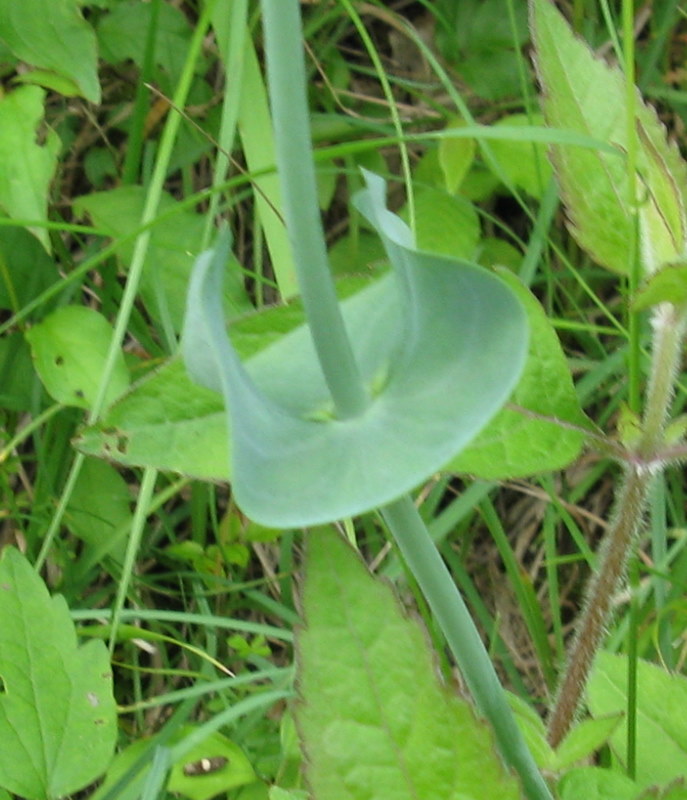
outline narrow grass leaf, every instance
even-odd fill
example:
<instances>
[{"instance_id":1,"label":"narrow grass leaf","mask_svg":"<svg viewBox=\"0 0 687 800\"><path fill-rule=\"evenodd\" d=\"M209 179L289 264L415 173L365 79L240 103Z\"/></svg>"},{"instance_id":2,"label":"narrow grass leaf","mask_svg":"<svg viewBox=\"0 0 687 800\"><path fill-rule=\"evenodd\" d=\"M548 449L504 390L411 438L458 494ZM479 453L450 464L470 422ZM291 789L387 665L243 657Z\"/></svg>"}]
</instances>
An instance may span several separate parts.
<instances>
[{"instance_id":1,"label":"narrow grass leaf","mask_svg":"<svg viewBox=\"0 0 687 800\"><path fill-rule=\"evenodd\" d=\"M374 400L362 414L345 420L336 419L308 330L301 327L251 359L249 375L227 338L219 298L222 266L227 256L228 242L220 240L218 247L198 259L190 291L184 339L184 358L193 379L223 394L231 420L235 498L247 515L268 526L285 527L315 524L355 515L398 498L438 469L475 436L507 398L519 376L527 347L526 319L515 296L498 278L467 262L421 253L411 247L408 227L384 206L385 181L368 173L367 188L358 199L359 208L379 232L396 273L343 303L342 310L356 359Z\"/></svg>"},{"instance_id":2,"label":"narrow grass leaf","mask_svg":"<svg viewBox=\"0 0 687 800\"><path fill-rule=\"evenodd\" d=\"M518 296L526 312L530 328L529 348L525 367L507 408L502 409L464 450L449 462L450 469L491 480L521 477L564 467L577 457L585 441L585 433L565 426L572 425L582 428L591 426L580 405L560 342L541 305L516 276L506 270L500 270L501 276Z\"/></svg>"},{"instance_id":3,"label":"narrow grass leaf","mask_svg":"<svg viewBox=\"0 0 687 800\"><path fill-rule=\"evenodd\" d=\"M505 772L486 724L478 720L470 704L441 682L424 630L404 613L388 585L372 577L360 559L344 541L331 530L317 530L310 533L302 603L305 626L297 637L299 700L295 715L304 750L307 780L313 796L330 800L387 800L392 797L396 800L481 800L488 797L503 800L521 797L517 781Z\"/></svg>"},{"instance_id":4,"label":"narrow grass leaf","mask_svg":"<svg viewBox=\"0 0 687 800\"><path fill-rule=\"evenodd\" d=\"M73 82L82 96L93 103L100 103L100 86L97 73L97 61L96 40L92 29L81 14L79 0L24 0L20 4L14 0L0 0L0 39L17 58L33 66L53 71Z\"/></svg>"},{"instance_id":5,"label":"narrow grass leaf","mask_svg":"<svg viewBox=\"0 0 687 800\"><path fill-rule=\"evenodd\" d=\"M112 691L112 679L106 647L99 641L91 641L79 647L67 606L61 596L50 597L46 588L32 567L16 549L6 547L0 560L0 618L4 621L0 630L0 673L2 680L0 695L0 785L28 800L50 800L72 794L92 782L104 772L113 754L116 738L116 709Z\"/></svg>"},{"instance_id":6,"label":"narrow grass leaf","mask_svg":"<svg viewBox=\"0 0 687 800\"><path fill-rule=\"evenodd\" d=\"M36 86L25 86L8 93L0 98L0 162L4 166L0 173L0 205L10 218L47 221L47 207L49 187L57 164L57 156L61 146L59 138L54 131L48 130L42 145L37 140L37 130L43 121L45 92ZM47 229L35 227L31 229L46 250L50 249ZM23 7L21 13L28 13Z\"/></svg>"},{"instance_id":7,"label":"narrow grass leaf","mask_svg":"<svg viewBox=\"0 0 687 800\"><path fill-rule=\"evenodd\" d=\"M687 679L682 675L670 673L658 666L639 659L638 664L636 782L644 788L653 784L664 784L678 777L687 775L687 717L683 711L687 706ZM627 656L601 652L598 657L588 685L587 705L594 717L623 712L627 706ZM623 764L626 759L627 727L624 721L611 736L612 749Z\"/></svg>"}]
</instances>

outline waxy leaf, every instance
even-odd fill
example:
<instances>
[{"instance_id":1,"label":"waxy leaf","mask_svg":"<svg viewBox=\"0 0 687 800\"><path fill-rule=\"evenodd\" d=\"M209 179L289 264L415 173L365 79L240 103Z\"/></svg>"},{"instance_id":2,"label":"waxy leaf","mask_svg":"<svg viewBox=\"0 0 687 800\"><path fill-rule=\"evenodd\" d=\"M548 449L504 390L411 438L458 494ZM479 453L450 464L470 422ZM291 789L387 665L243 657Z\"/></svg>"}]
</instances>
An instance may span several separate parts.
<instances>
[{"instance_id":1,"label":"waxy leaf","mask_svg":"<svg viewBox=\"0 0 687 800\"><path fill-rule=\"evenodd\" d=\"M643 788L655 784L663 784L687 774L687 717L683 711L687 706L687 679L679 674L672 674L662 668L639 659L637 675L637 716L636 781ZM625 711L627 706L627 656L601 652L597 658L587 689L587 704L593 716L598 717ZM611 747L621 763L626 763L627 745L627 726L624 720L611 736Z\"/></svg>"},{"instance_id":2,"label":"waxy leaf","mask_svg":"<svg viewBox=\"0 0 687 800\"><path fill-rule=\"evenodd\" d=\"M585 43L578 39L550 0L531 0L531 17L538 73L544 92L543 106L547 122L553 127L571 130L608 142L618 149L617 157L601 151L569 146L552 146L550 151L570 220L571 231L583 248L600 264L618 272L627 272L635 256L630 250L634 221L630 206L627 163L628 135L637 136L637 161L641 250L644 270L649 272L681 256L685 246L684 188L687 184L687 169L675 146L667 143L664 129L653 110L636 97L636 129L628 133L625 82L621 71L596 58Z\"/></svg>"},{"instance_id":3,"label":"waxy leaf","mask_svg":"<svg viewBox=\"0 0 687 800\"><path fill-rule=\"evenodd\" d=\"M424 630L405 615L388 585L372 577L357 554L332 530L315 530L309 536L302 606L305 626L297 635L299 701L295 713L305 757L306 776L313 797L341 800L366 797L372 800L486 800L514 800L521 797L516 779L505 772L486 723L477 718L470 704L441 682Z\"/></svg>"},{"instance_id":4,"label":"waxy leaf","mask_svg":"<svg viewBox=\"0 0 687 800\"><path fill-rule=\"evenodd\" d=\"M221 279L230 244L224 236L214 250L199 256L192 279L183 342L184 359L194 380L224 395L232 428L233 490L237 503L248 516L272 528L311 525L355 515L396 499L440 468L474 437L506 400L521 373L527 347L526 319L517 299L497 277L472 264L414 250L408 227L384 206L385 181L367 173L367 188L358 196L358 207L380 234L395 273L343 303L344 318L358 366L373 399L361 416L336 419L308 329L300 328L251 359L249 373L227 338L221 304Z\"/></svg>"},{"instance_id":5,"label":"waxy leaf","mask_svg":"<svg viewBox=\"0 0 687 800\"><path fill-rule=\"evenodd\" d=\"M0 785L28 800L53 800L74 793L91 783L105 771L113 754L116 738L116 708L112 692L112 679L107 650L103 642L93 640L79 647L66 603L61 596L50 597L45 586L33 568L17 550L8 546L0 559L0 671L0 743Z\"/></svg>"},{"instance_id":6,"label":"waxy leaf","mask_svg":"<svg viewBox=\"0 0 687 800\"><path fill-rule=\"evenodd\" d=\"M97 104L100 100L100 87L97 74L97 57L95 34L81 14L79 0L21 0L0 0L0 39L17 58L33 66L53 71L59 75L70 80L78 92L89 101Z\"/></svg>"}]
</instances>

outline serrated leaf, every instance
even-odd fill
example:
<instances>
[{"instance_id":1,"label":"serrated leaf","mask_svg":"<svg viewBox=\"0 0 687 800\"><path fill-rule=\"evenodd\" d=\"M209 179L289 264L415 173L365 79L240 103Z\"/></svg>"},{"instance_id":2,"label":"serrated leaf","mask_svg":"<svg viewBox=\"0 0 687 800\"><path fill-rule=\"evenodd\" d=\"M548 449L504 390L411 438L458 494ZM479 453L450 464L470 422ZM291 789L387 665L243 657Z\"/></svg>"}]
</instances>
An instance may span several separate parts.
<instances>
[{"instance_id":1,"label":"serrated leaf","mask_svg":"<svg viewBox=\"0 0 687 800\"><path fill-rule=\"evenodd\" d=\"M63 306L27 331L26 337L31 347L36 369L48 393L56 400L66 405L84 408L90 408L95 400L113 333L110 323L95 310L84 306ZM106 404L111 403L129 387L129 374L122 352L116 360L106 396Z\"/></svg>"},{"instance_id":2,"label":"serrated leaf","mask_svg":"<svg viewBox=\"0 0 687 800\"><path fill-rule=\"evenodd\" d=\"M549 125L579 132L613 144L621 156L628 151L625 82L619 69L610 67L595 57L585 43L576 37L560 13L549 0L531 0L531 17L539 77L544 90L544 112ZM634 221L629 204L628 174L624 157L615 157L600 151L555 145L550 150L570 219L571 231L583 248L600 264L618 272L629 271L633 255L628 249ZM653 109L645 105L638 95L636 102L638 137L638 174L647 195L639 209L644 269L649 272L665 260L675 260L683 253L685 235L683 199L677 186L685 186L687 170L675 146L667 144L665 132ZM677 251L671 250L671 243L678 243Z\"/></svg>"},{"instance_id":3,"label":"serrated leaf","mask_svg":"<svg viewBox=\"0 0 687 800\"><path fill-rule=\"evenodd\" d=\"M423 630L403 613L389 586L371 576L360 559L342 539L331 530L315 530L309 535L306 573L302 601L305 628L298 633L298 659L297 674L299 694L296 719L304 751L306 775L313 796L330 800L389 800L483 800L490 797L505 800L520 798L517 781L505 772L486 723L477 719L470 704L450 690L440 679Z\"/></svg>"},{"instance_id":4,"label":"serrated leaf","mask_svg":"<svg viewBox=\"0 0 687 800\"><path fill-rule=\"evenodd\" d=\"M18 59L25 61L33 66L53 71L71 80L79 89L82 96L94 103L100 103L100 86L97 74L97 57L95 35L81 14L78 0L22 0L21 4L13 0L0 0L0 38Z\"/></svg>"},{"instance_id":5,"label":"serrated leaf","mask_svg":"<svg viewBox=\"0 0 687 800\"><path fill-rule=\"evenodd\" d=\"M60 144L59 137L51 130L46 132L45 141L41 145L37 140L37 132L43 121L45 92L36 86L24 86L0 97L0 162L4 166L0 172L0 205L12 219L47 220L47 206L49 186L55 171ZM31 231L45 247L49 251L49 238L45 228L32 228ZM22 14L27 12L22 5Z\"/></svg>"},{"instance_id":6,"label":"serrated leaf","mask_svg":"<svg viewBox=\"0 0 687 800\"><path fill-rule=\"evenodd\" d=\"M367 173L368 188L359 196L359 207L380 234L395 272L347 301L341 306L355 356L372 398L369 407L360 415L345 419L334 419L331 399L307 328L296 330L252 359L250 376L228 340L219 300L221 275L229 243L224 237L215 249L199 257L191 284L182 350L187 367L196 381L224 394L232 431L234 497L246 515L272 528L311 525L358 514L398 498L442 466L475 435L507 398L523 365L527 336L524 314L512 293L494 276L470 263L413 250L409 228L385 207L385 181Z\"/></svg>"},{"instance_id":7,"label":"serrated leaf","mask_svg":"<svg viewBox=\"0 0 687 800\"><path fill-rule=\"evenodd\" d=\"M687 715L683 712L687 705L687 678L678 674L671 674L664 669L639 659L637 675L637 736L636 781L643 788L653 784L663 784L687 774ZM587 704L593 716L597 717L626 711L627 704L627 656L600 652L587 687ZM621 763L626 762L627 726L624 721L611 736L611 746Z\"/></svg>"},{"instance_id":8,"label":"serrated leaf","mask_svg":"<svg viewBox=\"0 0 687 800\"><path fill-rule=\"evenodd\" d=\"M518 296L527 314L530 330L527 360L519 382L508 403L519 408L503 408L464 450L449 462L448 468L457 472L469 473L488 480L521 477L564 467L577 457L587 437L582 431L568 428L566 424L589 429L591 424L581 409L565 357L555 332L540 304L527 288L510 272L502 269L501 274Z\"/></svg>"},{"instance_id":9,"label":"serrated leaf","mask_svg":"<svg viewBox=\"0 0 687 800\"><path fill-rule=\"evenodd\" d=\"M116 708L112 692L112 679L107 650L103 642L92 641L78 647L75 629L62 596L50 597L38 575L18 551L9 547L3 551L0 566L0 670L3 690L0 695L0 785L28 800L51 800L71 794L86 786L104 772L112 756L116 739Z\"/></svg>"}]
</instances>

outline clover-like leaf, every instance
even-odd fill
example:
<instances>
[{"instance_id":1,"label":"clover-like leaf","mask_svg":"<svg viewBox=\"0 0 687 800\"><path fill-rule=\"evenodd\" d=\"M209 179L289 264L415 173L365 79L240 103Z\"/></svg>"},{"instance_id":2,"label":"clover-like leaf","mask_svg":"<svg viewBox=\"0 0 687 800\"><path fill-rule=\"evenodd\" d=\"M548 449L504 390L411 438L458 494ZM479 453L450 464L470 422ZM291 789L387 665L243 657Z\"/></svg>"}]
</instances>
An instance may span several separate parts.
<instances>
[{"instance_id":1,"label":"clover-like leaf","mask_svg":"<svg viewBox=\"0 0 687 800\"><path fill-rule=\"evenodd\" d=\"M395 272L341 305L353 352L372 398L364 413L348 419L337 418L307 328L299 328L251 359L248 369L242 364L227 337L221 307L221 275L229 253L228 236L222 237L215 249L199 256L191 282L183 345L184 359L194 380L223 394L230 418L233 450L233 492L245 514L270 527L310 525L354 515L395 500L439 469L476 435L506 400L521 373L527 349L527 321L517 298L497 277L468 262L423 253L412 247L409 227L385 207L385 181L367 173L367 188L357 198L358 207L379 233Z\"/></svg>"},{"instance_id":2,"label":"clover-like leaf","mask_svg":"<svg viewBox=\"0 0 687 800\"><path fill-rule=\"evenodd\" d=\"M116 737L116 709L112 691L112 679L107 650L102 641L91 641L79 647L67 606L62 596L50 597L44 584L26 559L15 548L5 548L0 559L0 707L0 786L28 800L47 800L71 794L92 782L104 772L113 754Z\"/></svg>"}]
</instances>

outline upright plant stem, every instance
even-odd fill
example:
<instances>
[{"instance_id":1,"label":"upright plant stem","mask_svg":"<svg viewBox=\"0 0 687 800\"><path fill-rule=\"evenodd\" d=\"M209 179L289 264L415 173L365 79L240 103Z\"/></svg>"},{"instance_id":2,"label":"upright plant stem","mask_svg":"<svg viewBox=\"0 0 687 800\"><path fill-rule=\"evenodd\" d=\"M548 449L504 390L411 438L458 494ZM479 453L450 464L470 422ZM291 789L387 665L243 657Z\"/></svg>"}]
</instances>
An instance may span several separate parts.
<instances>
[{"instance_id":1,"label":"upright plant stem","mask_svg":"<svg viewBox=\"0 0 687 800\"><path fill-rule=\"evenodd\" d=\"M500 751L507 763L519 773L528 800L551 800L551 795L526 745L512 714L504 691L491 661L468 610L422 519L410 498L405 497L382 509L382 515L441 628L469 689L480 711L492 726Z\"/></svg>"},{"instance_id":2,"label":"upright plant stem","mask_svg":"<svg viewBox=\"0 0 687 800\"><path fill-rule=\"evenodd\" d=\"M674 386L674 379L680 362L685 322L685 310L666 303L656 307L653 318L654 332L651 373L647 392L641 437L635 449L628 453L628 465L618 493L615 515L602 543L599 568L591 580L584 608L571 649L571 654L548 725L548 738L551 745L556 747L569 731L585 688L594 657L599 647L610 615L612 599L625 572L632 545L642 523L653 478L664 468L660 455Z\"/></svg>"},{"instance_id":3,"label":"upright plant stem","mask_svg":"<svg viewBox=\"0 0 687 800\"><path fill-rule=\"evenodd\" d=\"M284 211L294 256L299 285L308 322L322 369L338 414L342 418L355 416L364 410L369 402L346 332L331 276L317 198L306 90L306 75L301 38L300 10L298 0L262 0L263 24L266 43L267 69L279 171L284 202Z\"/></svg>"}]
</instances>

